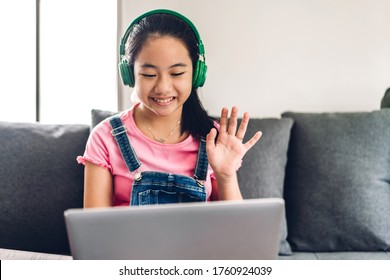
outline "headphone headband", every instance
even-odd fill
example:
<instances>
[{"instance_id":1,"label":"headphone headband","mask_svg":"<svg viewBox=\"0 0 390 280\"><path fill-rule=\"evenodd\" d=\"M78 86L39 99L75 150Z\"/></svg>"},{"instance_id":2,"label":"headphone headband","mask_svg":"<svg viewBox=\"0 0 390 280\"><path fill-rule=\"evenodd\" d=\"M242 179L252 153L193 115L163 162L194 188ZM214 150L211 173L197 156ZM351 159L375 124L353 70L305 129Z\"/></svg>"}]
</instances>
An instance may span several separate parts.
<instances>
[{"instance_id":1,"label":"headphone headband","mask_svg":"<svg viewBox=\"0 0 390 280\"><path fill-rule=\"evenodd\" d=\"M122 77L123 83L132 87L134 86L135 82L132 66L128 64L127 60L124 58L126 49L125 45L131 32L131 29L143 19L151 15L158 14L166 14L174 16L185 22L192 30L195 36L196 37L199 55L199 59L194 67L195 67L193 78L193 87L196 88L203 86L206 78L207 67L205 63L205 53L204 46L202 42L199 34L195 26L189 19L177 12L171 10L161 9L157 9L145 13L136 18L129 26L121 39L119 52L120 56L120 62L118 66Z\"/></svg>"},{"instance_id":2,"label":"headphone headband","mask_svg":"<svg viewBox=\"0 0 390 280\"><path fill-rule=\"evenodd\" d=\"M199 55L204 55L204 47L198 31L197 30L195 26L188 18L181 14L177 12L171 10L163 9L156 9L158 10L153 10L145 13L136 18L129 26L123 36L121 40L120 47L120 54L122 57L125 53L125 45L128 38L130 34L130 32L133 26L139 23L142 19L151 15L158 14L165 14L172 15L182 20L190 26L196 37L198 44Z\"/></svg>"}]
</instances>

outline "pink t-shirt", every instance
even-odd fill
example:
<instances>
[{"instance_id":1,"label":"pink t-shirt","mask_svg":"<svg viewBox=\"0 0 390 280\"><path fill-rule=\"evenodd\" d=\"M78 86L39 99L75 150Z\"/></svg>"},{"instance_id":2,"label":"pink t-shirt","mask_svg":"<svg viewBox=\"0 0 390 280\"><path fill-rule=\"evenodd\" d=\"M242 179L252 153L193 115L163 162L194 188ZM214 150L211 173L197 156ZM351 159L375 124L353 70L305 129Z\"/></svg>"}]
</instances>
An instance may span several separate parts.
<instances>
[{"instance_id":1,"label":"pink t-shirt","mask_svg":"<svg viewBox=\"0 0 390 280\"><path fill-rule=\"evenodd\" d=\"M139 160L142 164L138 171L157 171L185 175L193 178L198 152L199 142L190 136L180 143L172 144L163 144L153 141L144 135L136 126L133 116L133 108L121 113L120 117L127 130L127 134L135 152ZM87 161L109 170L113 176L114 188L114 206L122 206L129 205L133 182L135 172L131 173L128 169L125 163L115 140L111 133L112 128L108 120L105 120L93 129L86 145L85 155L77 157L77 161L83 164ZM207 179L205 183L206 191L206 199L210 200L212 191L211 176L213 176L213 172L209 164Z\"/></svg>"}]
</instances>

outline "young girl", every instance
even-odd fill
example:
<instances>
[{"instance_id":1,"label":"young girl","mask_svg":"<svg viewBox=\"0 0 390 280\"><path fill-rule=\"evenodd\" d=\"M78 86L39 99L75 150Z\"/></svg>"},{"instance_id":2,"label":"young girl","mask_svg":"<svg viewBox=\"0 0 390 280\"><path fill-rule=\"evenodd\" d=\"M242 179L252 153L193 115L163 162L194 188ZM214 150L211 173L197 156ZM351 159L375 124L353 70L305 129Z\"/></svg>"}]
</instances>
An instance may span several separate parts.
<instances>
[{"instance_id":1,"label":"young girl","mask_svg":"<svg viewBox=\"0 0 390 280\"><path fill-rule=\"evenodd\" d=\"M247 143L243 141L249 119L248 113L244 113L241 125L237 127L238 108L233 107L228 121L228 109L223 107L219 124L208 116L199 100L196 89L204 83L207 68L205 64L203 44L195 27L187 18L175 12L167 10L155 10L140 16L130 25L123 38L120 50L121 60L119 66L124 84L131 86L139 101L132 108L104 121L94 128L87 143L85 154L77 162L85 164L85 182L84 207L97 207L154 204L218 200L233 200L242 199L236 173L246 152L259 140L261 133L257 132Z\"/></svg>"}]
</instances>

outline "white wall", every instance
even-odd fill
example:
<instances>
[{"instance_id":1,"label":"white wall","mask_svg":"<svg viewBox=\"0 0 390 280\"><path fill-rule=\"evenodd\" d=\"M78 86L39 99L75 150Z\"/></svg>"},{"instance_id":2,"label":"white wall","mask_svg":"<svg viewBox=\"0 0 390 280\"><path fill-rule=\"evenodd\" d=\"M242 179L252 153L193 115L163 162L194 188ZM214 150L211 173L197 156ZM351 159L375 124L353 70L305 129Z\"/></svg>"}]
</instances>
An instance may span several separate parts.
<instances>
[{"instance_id":1,"label":"white wall","mask_svg":"<svg viewBox=\"0 0 390 280\"><path fill-rule=\"evenodd\" d=\"M229 1L220 0L168 1L164 0L142 1L118 0L118 41L130 22L142 13L152 9L163 8L173 9L184 14L196 25L205 46L208 69L207 81L200 94L206 109L212 114L218 114L223 106L238 105L241 111L249 111L253 117L277 117L286 110L301 111L365 111L378 109L381 97L390 84L390 1L382 0L267 0L251 0ZM124 88L120 83L119 88L122 101L122 109L130 105L130 88Z\"/></svg>"}]
</instances>

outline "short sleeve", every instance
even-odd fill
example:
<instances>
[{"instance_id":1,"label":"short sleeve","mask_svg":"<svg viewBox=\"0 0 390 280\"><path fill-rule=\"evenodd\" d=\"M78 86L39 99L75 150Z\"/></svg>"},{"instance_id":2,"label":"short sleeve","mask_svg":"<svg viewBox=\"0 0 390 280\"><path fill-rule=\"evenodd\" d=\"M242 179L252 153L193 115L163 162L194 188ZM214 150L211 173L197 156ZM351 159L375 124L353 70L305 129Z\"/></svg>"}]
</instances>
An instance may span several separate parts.
<instances>
[{"instance_id":1,"label":"short sleeve","mask_svg":"<svg viewBox=\"0 0 390 280\"><path fill-rule=\"evenodd\" d=\"M110 132L110 126L106 120L98 125L92 130L90 135L86 144L86 148L83 156L77 156L77 162L84 165L87 161L104 168L112 172L112 167L110 162L109 151L109 146L113 144L111 143L112 139Z\"/></svg>"}]
</instances>

